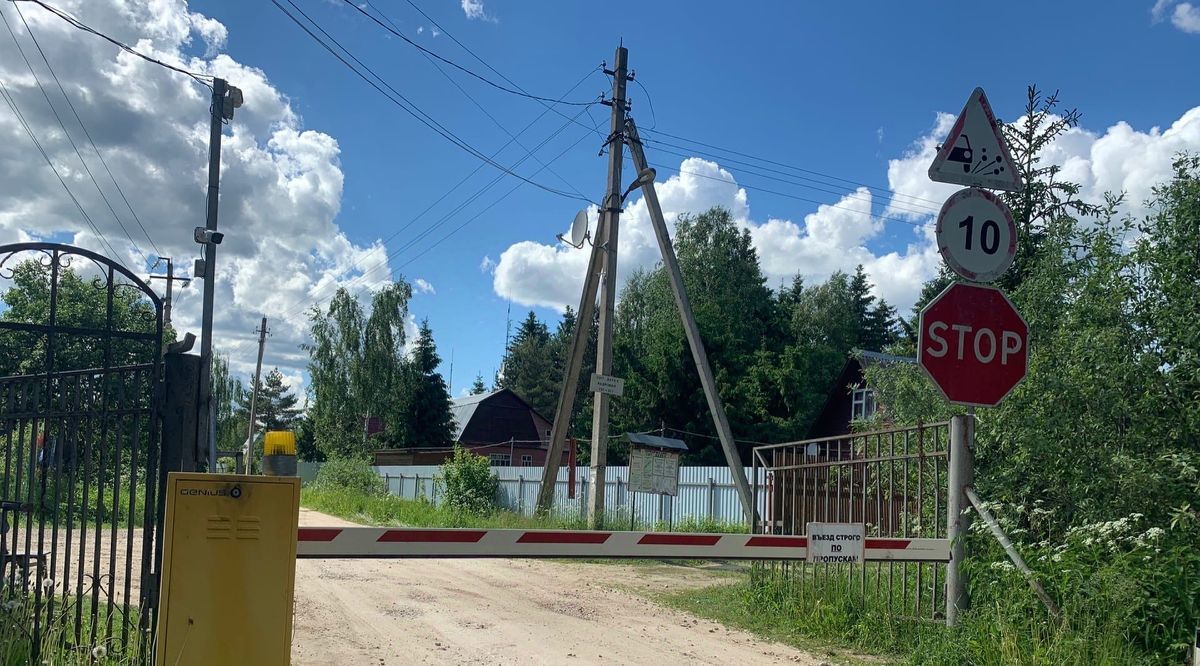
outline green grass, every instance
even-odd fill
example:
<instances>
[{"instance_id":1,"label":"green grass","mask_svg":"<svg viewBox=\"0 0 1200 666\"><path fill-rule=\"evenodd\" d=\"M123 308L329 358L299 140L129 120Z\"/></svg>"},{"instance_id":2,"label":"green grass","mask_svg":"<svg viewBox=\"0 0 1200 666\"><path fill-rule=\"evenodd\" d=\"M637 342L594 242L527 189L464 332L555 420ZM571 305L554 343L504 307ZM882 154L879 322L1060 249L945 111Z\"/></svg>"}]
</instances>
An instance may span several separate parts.
<instances>
[{"instance_id":1,"label":"green grass","mask_svg":"<svg viewBox=\"0 0 1200 666\"><path fill-rule=\"evenodd\" d=\"M1097 609L1064 605L1064 619L1060 624L1028 603L1028 591L1018 588L981 593L975 607L963 615L961 627L952 631L939 622L904 618L887 611L887 600L875 597L869 585L866 600L843 585L840 577L829 584L807 585L803 594L797 584L771 566L740 577L736 583L663 595L659 600L664 604L809 651L833 645L880 657L884 661L905 664L976 664L982 666L1006 664L1071 665L1155 663L1155 656L1135 651L1120 631L1120 611L1106 613Z\"/></svg>"},{"instance_id":2,"label":"green grass","mask_svg":"<svg viewBox=\"0 0 1200 666\"><path fill-rule=\"evenodd\" d=\"M124 654L115 654L116 642L119 638L122 615L114 609L113 625L114 637L106 636L108 620L107 610L101 608L96 619L97 633L93 646L69 647L68 643L74 639L74 620L75 606L72 599L59 596L56 601L54 621L48 629L43 626L40 654L41 663L58 665L73 664L95 664L101 666L128 666L145 663L141 657L136 626L129 628L129 646ZM19 592L12 596L5 594L0 605L0 666L16 666L29 664L31 655L32 599ZM81 635L87 638L91 633L90 599L79 600L83 605ZM137 608L131 607L130 611L136 618Z\"/></svg>"}]
</instances>

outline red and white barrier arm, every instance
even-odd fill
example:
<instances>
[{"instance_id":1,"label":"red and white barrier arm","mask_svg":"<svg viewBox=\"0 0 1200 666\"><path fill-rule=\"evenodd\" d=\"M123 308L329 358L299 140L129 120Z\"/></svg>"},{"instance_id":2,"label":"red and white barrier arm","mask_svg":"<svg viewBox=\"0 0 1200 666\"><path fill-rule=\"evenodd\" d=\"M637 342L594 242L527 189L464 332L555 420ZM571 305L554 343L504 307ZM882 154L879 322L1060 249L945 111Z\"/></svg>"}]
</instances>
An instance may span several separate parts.
<instances>
[{"instance_id":1,"label":"red and white barrier arm","mask_svg":"<svg viewBox=\"0 0 1200 666\"><path fill-rule=\"evenodd\" d=\"M303 527L298 530L297 557L302 558L598 558L698 559L746 559L763 560L804 559L807 553L807 538L802 536L603 531L489 529L447 529L348 527ZM889 538L865 538L865 558L874 561L949 561L950 545L947 539Z\"/></svg>"}]
</instances>

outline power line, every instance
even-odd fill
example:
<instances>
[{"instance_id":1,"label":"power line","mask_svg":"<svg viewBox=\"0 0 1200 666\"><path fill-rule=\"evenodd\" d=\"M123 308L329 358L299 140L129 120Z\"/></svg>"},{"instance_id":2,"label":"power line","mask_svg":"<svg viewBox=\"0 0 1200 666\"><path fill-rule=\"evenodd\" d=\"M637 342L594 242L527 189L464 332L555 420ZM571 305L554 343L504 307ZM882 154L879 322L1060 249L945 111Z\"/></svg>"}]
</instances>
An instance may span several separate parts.
<instances>
[{"instance_id":1,"label":"power line","mask_svg":"<svg viewBox=\"0 0 1200 666\"><path fill-rule=\"evenodd\" d=\"M438 64L429 54L422 52L422 56L448 81L465 96L482 113L497 127L510 137L511 141L506 146L514 142L522 149L529 153L528 148L492 114ZM579 196L585 196L580 190L553 169L546 169ZM398 30L395 22L377 7L371 6L375 11L394 28ZM544 167L548 166L535 155L531 154L534 160ZM542 118L545 114L544 112L537 117ZM591 104L586 107L590 108Z\"/></svg>"},{"instance_id":2,"label":"power line","mask_svg":"<svg viewBox=\"0 0 1200 666\"><path fill-rule=\"evenodd\" d=\"M567 198L593 203L586 198L536 182L495 161L467 143L413 103L355 56L290 0L285 0L343 52L381 83L383 87L370 79L335 50L292 14L277 0L271 2L307 34L339 61L395 105L436 133L478 159L511 176L545 191Z\"/></svg>"},{"instance_id":3,"label":"power line","mask_svg":"<svg viewBox=\"0 0 1200 666\"><path fill-rule=\"evenodd\" d=\"M781 171L750 164L746 162L733 159L714 157L724 164L734 164L743 165L743 171L752 175L778 182L839 196L845 198L870 202L870 200L857 195L857 191L832 190L798 181L810 181L825 185L829 184L798 176L791 176L791 178L783 178L755 171L749 169L762 169L766 171L788 175ZM899 204L893 200L889 203L891 207L902 212L925 216L937 213L939 208L924 206L917 204ZM661 152L686 159L695 156L693 155L660 148ZM647 139L645 143L657 145L673 145ZM867 194L873 194L869 189ZM688 151L695 152L705 153L699 151Z\"/></svg>"},{"instance_id":4,"label":"power line","mask_svg":"<svg viewBox=\"0 0 1200 666\"><path fill-rule=\"evenodd\" d=\"M455 68L499 90L515 95L549 103L576 106L589 106L595 103L594 101L582 102L573 102L530 94L524 91L506 87L491 80L422 46L392 27L384 23L351 0L343 0L347 5L373 21L381 27L423 53ZM382 11L375 9L382 15Z\"/></svg>"},{"instance_id":5,"label":"power line","mask_svg":"<svg viewBox=\"0 0 1200 666\"><path fill-rule=\"evenodd\" d=\"M825 202L765 188L749 185L742 182L735 181L683 169L655 162L647 162L652 166L677 173L725 183L752 190L827 207L846 211L867 216L878 220L898 222L914 226L921 226L919 223L904 219L886 216L876 216L868 211L857 210L836 204Z\"/></svg>"},{"instance_id":6,"label":"power line","mask_svg":"<svg viewBox=\"0 0 1200 666\"><path fill-rule=\"evenodd\" d=\"M2 81L0 81L0 93L14 113L36 147L84 219L109 250L109 257L115 261L120 255L112 246L87 213L70 189L36 136L22 114L16 101Z\"/></svg>"},{"instance_id":7,"label":"power line","mask_svg":"<svg viewBox=\"0 0 1200 666\"><path fill-rule=\"evenodd\" d=\"M877 190L897 196L902 196L910 199L940 206L942 202L917 196L894 191L890 189L836 176L822 172L756 156L750 154L673 134L660 130L653 130L647 129L646 132L694 144L722 152L754 160L808 174L819 176L851 185ZM695 152L701 152L694 149L658 141L658 143ZM648 142L654 140L646 138Z\"/></svg>"},{"instance_id":8,"label":"power line","mask_svg":"<svg viewBox=\"0 0 1200 666\"><path fill-rule=\"evenodd\" d=\"M177 66L172 65L142 53L120 41L94 29L67 13L40 0L10 0L14 2L23 1L35 3L70 24L74 27L99 37L113 44L124 51L142 59L165 68L188 76L197 82L211 89L211 84L205 79L212 80L214 76L192 72Z\"/></svg>"},{"instance_id":9,"label":"power line","mask_svg":"<svg viewBox=\"0 0 1200 666\"><path fill-rule=\"evenodd\" d=\"M441 32L485 67L509 84L522 92L527 92L520 85L498 70L486 60L457 38L443 26L434 19L412 0L405 1ZM566 118L568 117L559 110L542 101L543 106L552 111L561 117ZM602 140L608 138L595 127L597 123L593 123L593 130ZM575 122L582 127L588 127L581 123Z\"/></svg>"},{"instance_id":10,"label":"power line","mask_svg":"<svg viewBox=\"0 0 1200 666\"><path fill-rule=\"evenodd\" d=\"M104 168L114 186L139 227L158 256L161 252L143 224L116 179L82 119L50 63L35 35L20 9L19 5L13 4L16 10L48 70L54 79L60 91Z\"/></svg>"},{"instance_id":11,"label":"power line","mask_svg":"<svg viewBox=\"0 0 1200 666\"><path fill-rule=\"evenodd\" d=\"M5 13L0 10L0 17L18 49L22 58L34 79L36 85L46 101L57 122L81 163L87 175L135 251L142 256L144 262L149 263L148 259L141 249L133 239L116 213L111 203L99 185L66 127L61 117L51 101L47 93L18 40L15 32L8 21Z\"/></svg>"}]
</instances>

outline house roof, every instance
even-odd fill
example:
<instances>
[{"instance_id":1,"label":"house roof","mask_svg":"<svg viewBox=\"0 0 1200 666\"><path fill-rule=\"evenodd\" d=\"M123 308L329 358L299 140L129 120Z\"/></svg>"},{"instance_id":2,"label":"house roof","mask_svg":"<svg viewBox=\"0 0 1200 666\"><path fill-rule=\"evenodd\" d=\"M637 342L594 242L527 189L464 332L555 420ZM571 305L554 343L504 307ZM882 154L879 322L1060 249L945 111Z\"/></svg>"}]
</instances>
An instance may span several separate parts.
<instances>
[{"instance_id":1,"label":"house roof","mask_svg":"<svg viewBox=\"0 0 1200 666\"><path fill-rule=\"evenodd\" d=\"M901 356L879 352L860 350L855 349L851 353L852 357L857 357L862 365L870 365L876 363L900 363L913 364L917 363L916 357Z\"/></svg>"},{"instance_id":2,"label":"house roof","mask_svg":"<svg viewBox=\"0 0 1200 666\"><path fill-rule=\"evenodd\" d=\"M626 433L627 440L632 444L648 447L673 450L683 452L687 452L688 448L686 444L683 440L652 435L635 433Z\"/></svg>"},{"instance_id":3,"label":"house roof","mask_svg":"<svg viewBox=\"0 0 1200 666\"><path fill-rule=\"evenodd\" d=\"M493 398L504 393L510 394L525 406L532 413L545 420L543 416L518 394L508 389L503 388L484 393L456 398L451 400L451 413L455 423L455 429L453 437L454 442L461 441L467 427L480 405Z\"/></svg>"}]
</instances>

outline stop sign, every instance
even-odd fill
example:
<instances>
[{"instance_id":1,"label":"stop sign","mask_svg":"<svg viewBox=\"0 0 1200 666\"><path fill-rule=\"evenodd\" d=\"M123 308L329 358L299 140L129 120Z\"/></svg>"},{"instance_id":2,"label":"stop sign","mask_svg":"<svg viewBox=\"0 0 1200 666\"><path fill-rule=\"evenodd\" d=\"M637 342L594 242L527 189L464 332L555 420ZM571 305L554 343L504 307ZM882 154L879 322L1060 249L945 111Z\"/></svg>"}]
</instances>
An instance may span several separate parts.
<instances>
[{"instance_id":1,"label":"stop sign","mask_svg":"<svg viewBox=\"0 0 1200 666\"><path fill-rule=\"evenodd\" d=\"M956 283L948 287L923 309L919 317L918 362L950 402L968 405L995 406L1025 377L1028 363L1028 325L1000 289L985 286Z\"/></svg>"}]
</instances>

